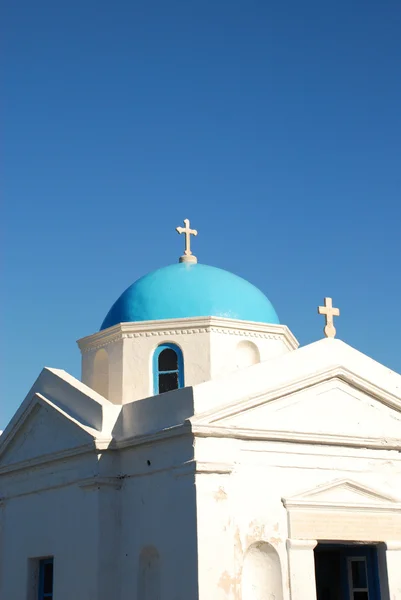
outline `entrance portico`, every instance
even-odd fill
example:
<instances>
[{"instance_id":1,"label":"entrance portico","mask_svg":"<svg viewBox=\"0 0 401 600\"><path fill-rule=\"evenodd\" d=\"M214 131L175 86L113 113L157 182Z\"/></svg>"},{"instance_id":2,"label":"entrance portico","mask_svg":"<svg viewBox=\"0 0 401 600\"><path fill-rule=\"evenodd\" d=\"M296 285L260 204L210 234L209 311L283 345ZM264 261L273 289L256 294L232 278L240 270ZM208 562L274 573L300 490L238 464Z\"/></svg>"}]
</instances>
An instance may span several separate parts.
<instances>
[{"instance_id":1,"label":"entrance portico","mask_svg":"<svg viewBox=\"0 0 401 600\"><path fill-rule=\"evenodd\" d=\"M311 600L401 600L401 542L364 543L346 542L340 543L336 542L311 540L288 540L287 545L291 596L291 600L303 600L307 598Z\"/></svg>"},{"instance_id":2,"label":"entrance portico","mask_svg":"<svg viewBox=\"0 0 401 600\"><path fill-rule=\"evenodd\" d=\"M282 500L287 510L290 538L287 542L291 600L392 600L401 600L401 541L401 518L400 503L380 492L348 480L339 480Z\"/></svg>"}]
</instances>

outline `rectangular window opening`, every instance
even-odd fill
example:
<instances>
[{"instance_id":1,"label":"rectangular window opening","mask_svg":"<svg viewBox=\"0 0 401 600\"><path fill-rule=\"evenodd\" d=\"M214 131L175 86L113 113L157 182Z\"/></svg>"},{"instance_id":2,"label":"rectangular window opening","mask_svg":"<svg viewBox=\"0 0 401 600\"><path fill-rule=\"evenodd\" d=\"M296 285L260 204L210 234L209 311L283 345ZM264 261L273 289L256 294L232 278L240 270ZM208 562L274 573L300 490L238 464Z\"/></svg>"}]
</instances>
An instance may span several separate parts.
<instances>
[{"instance_id":1,"label":"rectangular window opening","mask_svg":"<svg viewBox=\"0 0 401 600\"><path fill-rule=\"evenodd\" d=\"M39 581L38 600L53 600L53 589L54 567L54 561L52 557L48 558L39 560Z\"/></svg>"},{"instance_id":2,"label":"rectangular window opening","mask_svg":"<svg viewBox=\"0 0 401 600\"><path fill-rule=\"evenodd\" d=\"M366 557L348 557L348 571L350 594L352 600L369 600L369 596Z\"/></svg>"}]
</instances>

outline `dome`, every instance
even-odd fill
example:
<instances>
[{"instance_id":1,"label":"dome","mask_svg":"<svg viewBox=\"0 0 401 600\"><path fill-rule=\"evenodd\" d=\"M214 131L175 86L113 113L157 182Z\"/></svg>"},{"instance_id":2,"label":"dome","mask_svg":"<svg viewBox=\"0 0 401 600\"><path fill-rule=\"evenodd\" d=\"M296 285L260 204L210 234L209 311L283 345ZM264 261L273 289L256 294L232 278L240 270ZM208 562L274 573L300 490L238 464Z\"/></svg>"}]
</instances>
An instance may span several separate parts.
<instances>
[{"instance_id":1,"label":"dome","mask_svg":"<svg viewBox=\"0 0 401 600\"><path fill-rule=\"evenodd\" d=\"M183 262L158 269L142 277L125 290L109 311L102 325L101 330L111 327L122 322L136 322L168 319L211 316L266 323L279 324L279 320L273 306L264 294L256 287L242 278L222 269L201 264Z\"/></svg>"}]
</instances>

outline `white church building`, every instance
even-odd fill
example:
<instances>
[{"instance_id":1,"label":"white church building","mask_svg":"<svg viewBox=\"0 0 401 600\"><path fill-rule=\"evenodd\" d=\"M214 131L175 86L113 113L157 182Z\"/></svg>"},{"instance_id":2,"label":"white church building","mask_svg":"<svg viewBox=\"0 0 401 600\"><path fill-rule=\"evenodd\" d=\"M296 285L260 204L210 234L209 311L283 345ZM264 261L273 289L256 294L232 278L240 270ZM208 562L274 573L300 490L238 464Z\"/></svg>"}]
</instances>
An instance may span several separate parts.
<instances>
[{"instance_id":1,"label":"white church building","mask_svg":"<svg viewBox=\"0 0 401 600\"><path fill-rule=\"evenodd\" d=\"M185 220L185 252L178 263L149 273L130 286L110 309L99 331L78 341L82 357L81 382L61 369L44 368L0 438L0 600L401 600L401 376L334 337L333 317L338 313L328 298L320 311L326 318L325 338L302 348L288 327L280 323L273 307L262 291L230 272L197 263L188 243L194 233Z\"/></svg>"}]
</instances>

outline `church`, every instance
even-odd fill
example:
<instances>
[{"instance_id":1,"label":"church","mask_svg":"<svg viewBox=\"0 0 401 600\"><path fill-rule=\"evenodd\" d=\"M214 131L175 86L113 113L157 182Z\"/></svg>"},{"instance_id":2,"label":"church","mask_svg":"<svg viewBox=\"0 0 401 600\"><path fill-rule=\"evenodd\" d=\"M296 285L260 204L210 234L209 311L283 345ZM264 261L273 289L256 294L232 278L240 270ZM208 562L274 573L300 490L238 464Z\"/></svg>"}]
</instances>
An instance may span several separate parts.
<instances>
[{"instance_id":1,"label":"church","mask_svg":"<svg viewBox=\"0 0 401 600\"><path fill-rule=\"evenodd\" d=\"M301 348L288 326L280 323L274 307L260 290L235 274L199 263L191 250L196 232L187 220L177 229L185 241L185 250L178 262L145 275L125 290L108 312L99 331L77 341L82 357L81 381L61 369L44 368L0 438L0 599L12 600L401 600L401 376L336 338L334 318L340 314L328 297L318 311L325 320L325 338Z\"/></svg>"}]
</instances>

